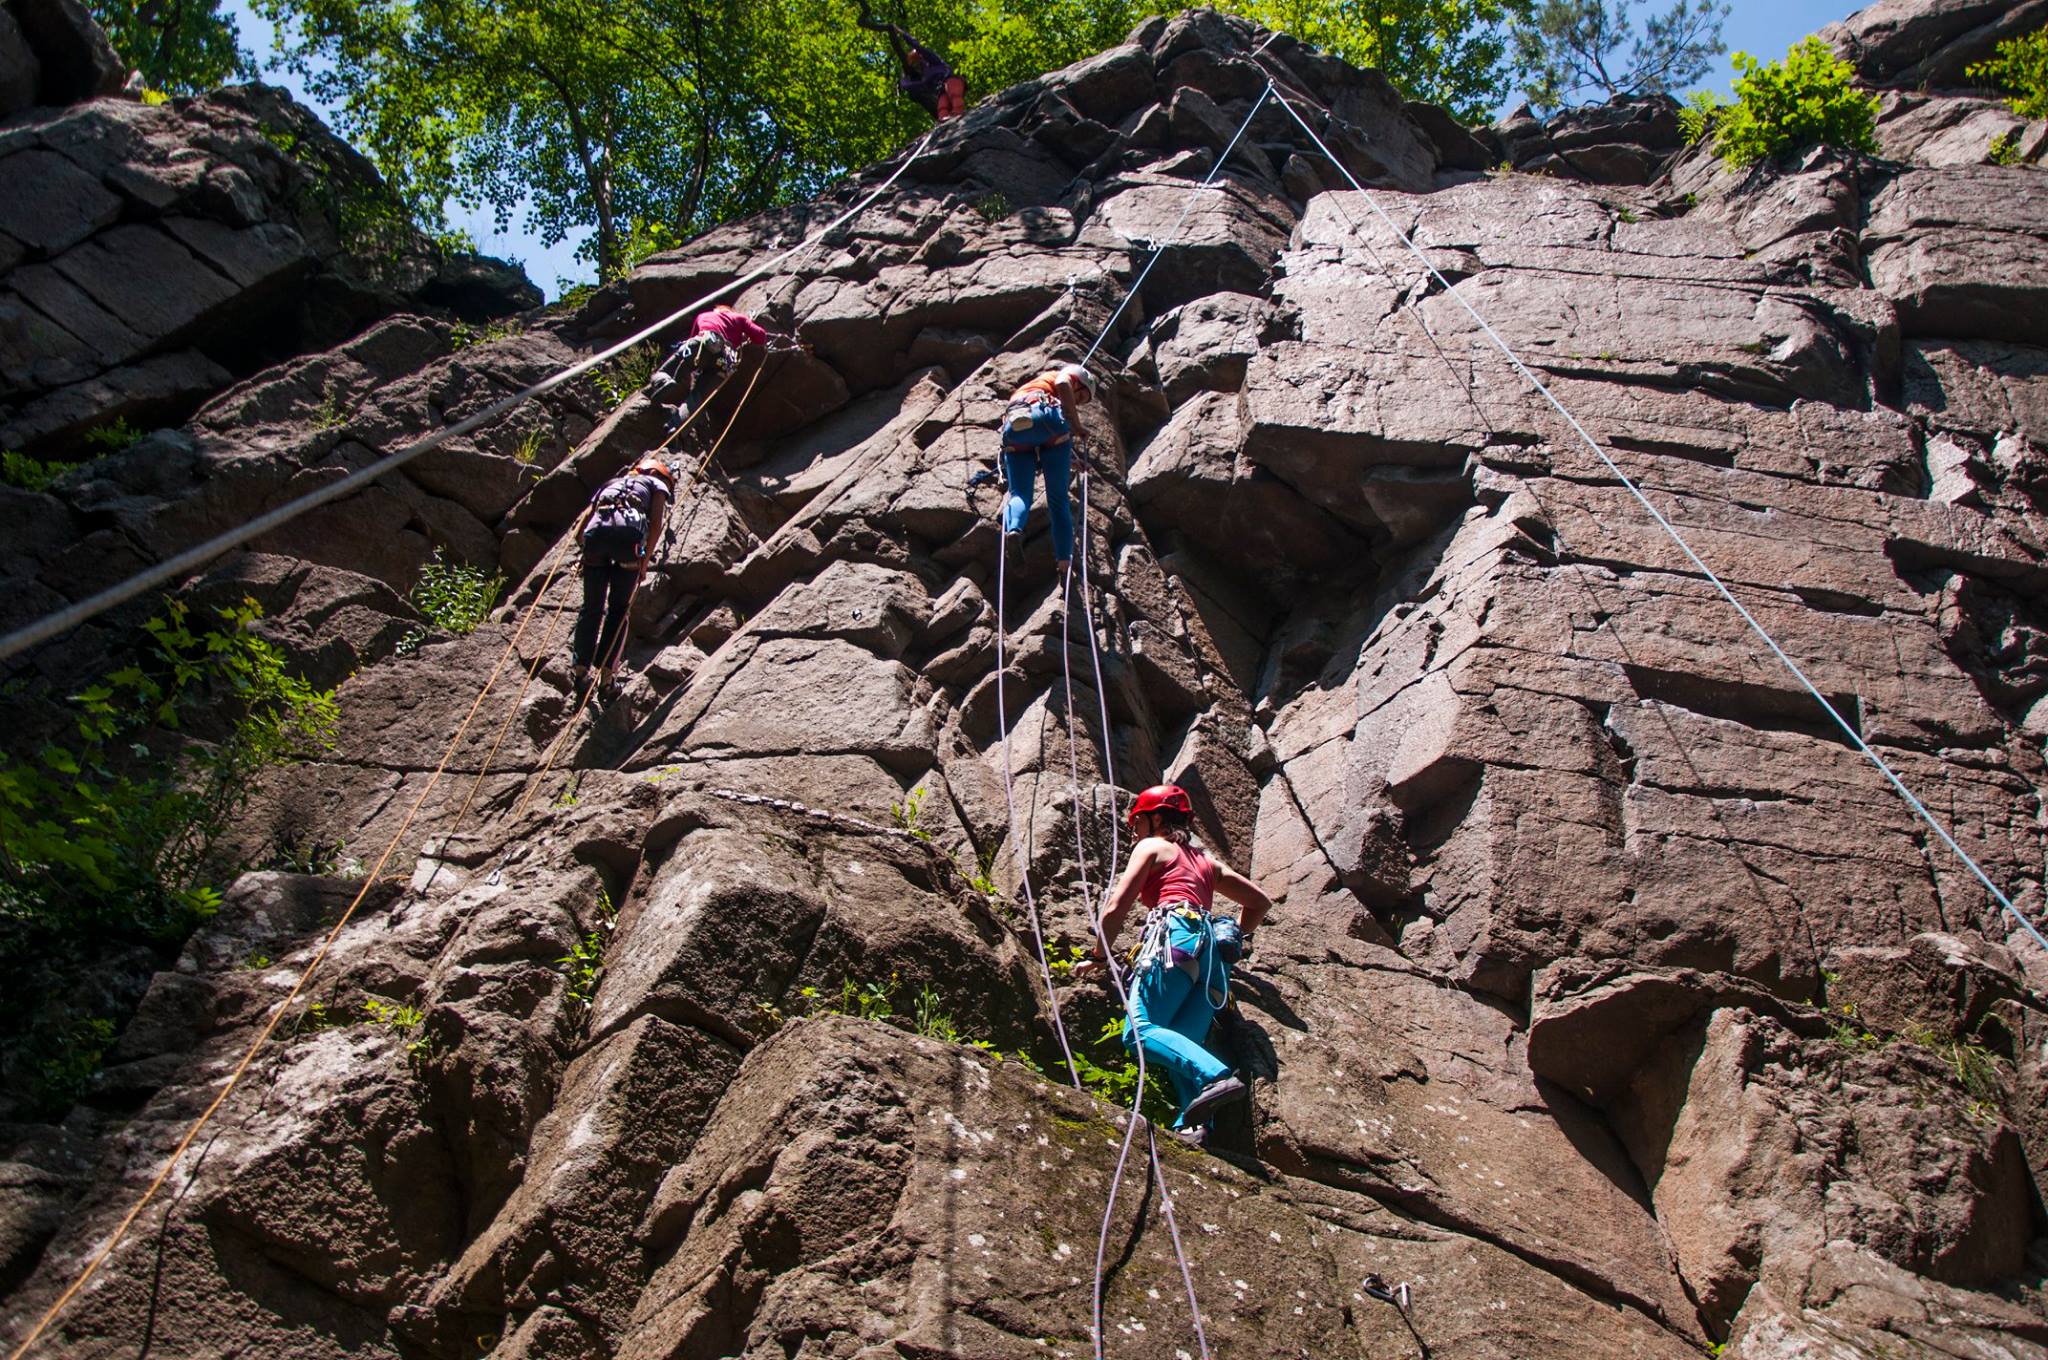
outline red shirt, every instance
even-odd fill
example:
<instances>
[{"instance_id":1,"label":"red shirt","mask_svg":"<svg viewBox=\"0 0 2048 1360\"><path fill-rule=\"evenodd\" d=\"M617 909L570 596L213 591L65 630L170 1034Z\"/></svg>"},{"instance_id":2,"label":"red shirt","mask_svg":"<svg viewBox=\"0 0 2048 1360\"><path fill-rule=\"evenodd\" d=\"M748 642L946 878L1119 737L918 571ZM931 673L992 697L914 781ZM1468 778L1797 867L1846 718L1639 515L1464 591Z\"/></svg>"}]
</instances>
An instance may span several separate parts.
<instances>
[{"instance_id":1,"label":"red shirt","mask_svg":"<svg viewBox=\"0 0 2048 1360\"><path fill-rule=\"evenodd\" d=\"M1212 905L1217 866L1204 852L1184 846L1175 846L1173 858L1154 872L1140 888L1139 899L1147 909L1166 903L1189 902L1206 912Z\"/></svg>"},{"instance_id":2,"label":"red shirt","mask_svg":"<svg viewBox=\"0 0 2048 1360\"><path fill-rule=\"evenodd\" d=\"M721 304L699 314L693 321L692 335L714 334L736 349L746 344L765 346L768 340L768 332L749 317Z\"/></svg>"}]
</instances>

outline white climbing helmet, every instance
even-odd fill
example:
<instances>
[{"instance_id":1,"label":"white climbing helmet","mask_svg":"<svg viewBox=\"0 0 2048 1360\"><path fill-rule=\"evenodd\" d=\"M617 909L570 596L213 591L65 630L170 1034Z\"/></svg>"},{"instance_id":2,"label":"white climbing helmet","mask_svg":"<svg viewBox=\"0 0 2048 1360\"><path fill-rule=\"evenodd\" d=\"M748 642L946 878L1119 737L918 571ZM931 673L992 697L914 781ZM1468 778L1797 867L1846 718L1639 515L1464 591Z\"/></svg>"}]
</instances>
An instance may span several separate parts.
<instances>
[{"instance_id":1,"label":"white climbing helmet","mask_svg":"<svg viewBox=\"0 0 2048 1360\"><path fill-rule=\"evenodd\" d=\"M1096 381L1086 368L1077 363L1065 363L1058 371L1058 377L1062 380L1077 384L1091 400L1098 395Z\"/></svg>"}]
</instances>

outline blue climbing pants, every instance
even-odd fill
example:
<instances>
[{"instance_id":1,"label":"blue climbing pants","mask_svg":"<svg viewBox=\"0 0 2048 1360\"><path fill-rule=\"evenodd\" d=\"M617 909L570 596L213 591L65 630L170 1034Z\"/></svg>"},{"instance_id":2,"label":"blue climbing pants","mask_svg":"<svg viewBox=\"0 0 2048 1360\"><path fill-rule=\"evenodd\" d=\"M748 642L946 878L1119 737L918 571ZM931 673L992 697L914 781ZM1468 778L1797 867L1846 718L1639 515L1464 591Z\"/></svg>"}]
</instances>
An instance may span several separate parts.
<instances>
[{"instance_id":1,"label":"blue climbing pants","mask_svg":"<svg viewBox=\"0 0 2048 1360\"><path fill-rule=\"evenodd\" d=\"M1003 449L1001 454L1008 491L1004 506L1004 532L1017 534L1023 530L1031 507L1035 481L1041 472L1045 481L1050 533L1055 560L1068 561L1072 559L1074 532L1069 492L1072 448L1071 442L1034 449Z\"/></svg>"},{"instance_id":2,"label":"blue climbing pants","mask_svg":"<svg viewBox=\"0 0 2048 1360\"><path fill-rule=\"evenodd\" d=\"M1126 1048L1142 1043L1148 1068L1155 1067L1166 1072L1180 1105L1173 1125L1183 1128L1188 1106L1205 1085L1229 1074L1231 1070L1205 1048L1218 1004L1227 997L1228 967L1214 956L1206 921L1191 921L1177 912L1167 917L1166 938L1137 974L1124 1036Z\"/></svg>"}]
</instances>

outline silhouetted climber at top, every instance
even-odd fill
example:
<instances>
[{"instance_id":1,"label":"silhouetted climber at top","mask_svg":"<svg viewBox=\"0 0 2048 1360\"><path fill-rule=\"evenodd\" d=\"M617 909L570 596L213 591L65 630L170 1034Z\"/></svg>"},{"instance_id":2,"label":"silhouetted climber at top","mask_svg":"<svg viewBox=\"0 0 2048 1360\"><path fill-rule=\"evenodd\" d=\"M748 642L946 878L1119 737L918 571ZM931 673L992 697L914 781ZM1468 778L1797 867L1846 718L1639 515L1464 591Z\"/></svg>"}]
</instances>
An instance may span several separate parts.
<instances>
[{"instance_id":1,"label":"silhouetted climber at top","mask_svg":"<svg viewBox=\"0 0 2048 1360\"><path fill-rule=\"evenodd\" d=\"M898 83L899 89L931 113L936 121L943 122L965 111L964 82L939 55L918 42L900 26L877 19L869 9L865 0L860 0L860 26L885 34L905 73Z\"/></svg>"}]
</instances>

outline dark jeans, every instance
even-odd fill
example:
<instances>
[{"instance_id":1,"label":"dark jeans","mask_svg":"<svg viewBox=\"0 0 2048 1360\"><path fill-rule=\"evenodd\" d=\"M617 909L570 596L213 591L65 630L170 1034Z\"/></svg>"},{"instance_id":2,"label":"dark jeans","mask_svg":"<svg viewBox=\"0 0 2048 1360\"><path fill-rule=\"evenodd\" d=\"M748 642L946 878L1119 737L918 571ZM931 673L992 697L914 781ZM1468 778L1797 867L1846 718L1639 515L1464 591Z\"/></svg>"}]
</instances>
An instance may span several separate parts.
<instances>
[{"instance_id":1,"label":"dark jeans","mask_svg":"<svg viewBox=\"0 0 2048 1360\"><path fill-rule=\"evenodd\" d=\"M623 642L622 633L639 570L636 565L616 563L586 554L582 560L583 601L572 638L572 661L578 667L588 666L601 657L604 667L616 666Z\"/></svg>"}]
</instances>

